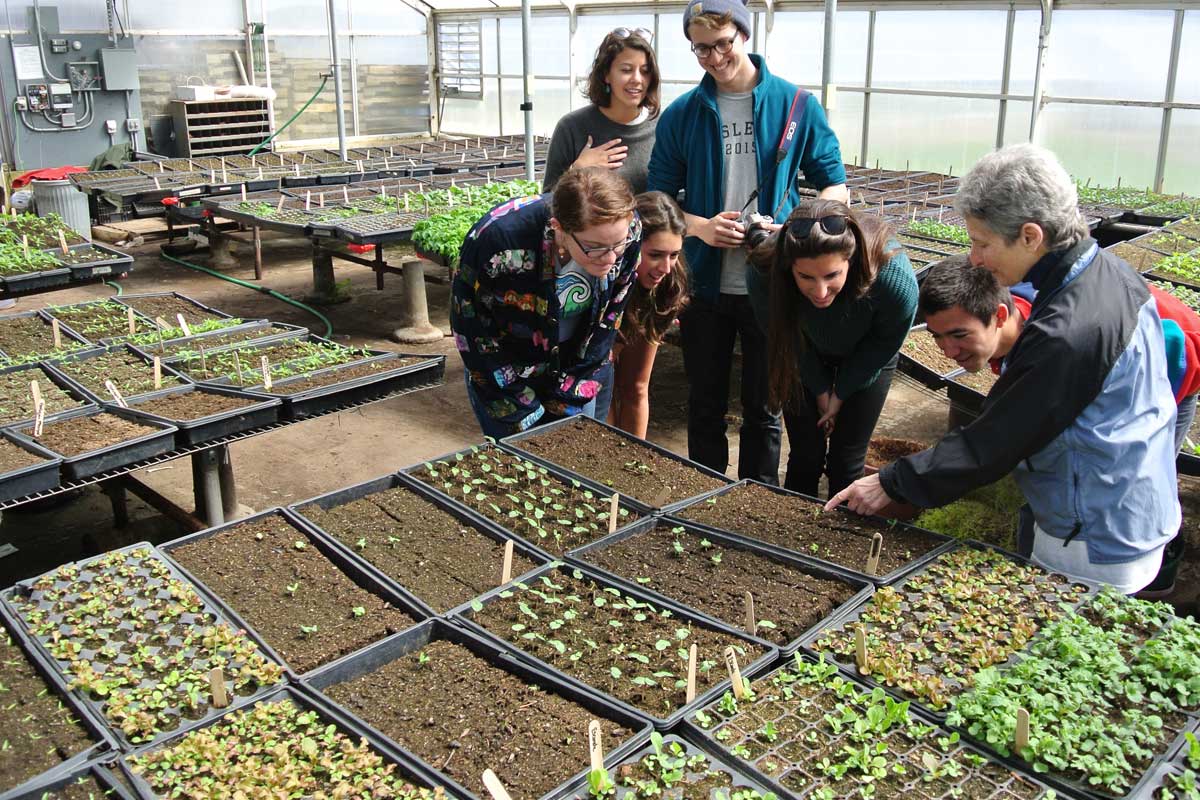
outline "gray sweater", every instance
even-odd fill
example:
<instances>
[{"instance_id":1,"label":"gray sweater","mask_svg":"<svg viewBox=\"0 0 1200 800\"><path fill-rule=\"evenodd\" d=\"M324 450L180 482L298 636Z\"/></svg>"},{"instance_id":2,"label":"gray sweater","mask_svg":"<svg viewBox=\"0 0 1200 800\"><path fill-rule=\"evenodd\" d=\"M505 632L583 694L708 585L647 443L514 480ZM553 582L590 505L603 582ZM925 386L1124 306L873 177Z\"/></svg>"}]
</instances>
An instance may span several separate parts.
<instances>
[{"instance_id":1,"label":"gray sweater","mask_svg":"<svg viewBox=\"0 0 1200 800\"><path fill-rule=\"evenodd\" d=\"M617 172L630 183L635 194L646 191L648 163L655 140L655 128L659 117L646 120L639 124L627 125L612 122L595 105L589 104L562 117L557 124L552 137L547 158L544 179L544 191L552 191L559 177L572 165L591 136L594 147L618 137L628 149L625 160Z\"/></svg>"}]
</instances>

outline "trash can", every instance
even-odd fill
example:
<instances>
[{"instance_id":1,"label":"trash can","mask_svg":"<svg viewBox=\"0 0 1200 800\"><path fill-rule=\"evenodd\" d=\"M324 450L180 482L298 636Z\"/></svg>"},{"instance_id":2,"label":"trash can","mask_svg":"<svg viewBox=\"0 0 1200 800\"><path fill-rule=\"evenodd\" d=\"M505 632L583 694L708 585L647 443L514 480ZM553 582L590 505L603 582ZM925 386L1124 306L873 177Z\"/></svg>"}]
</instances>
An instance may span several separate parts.
<instances>
[{"instance_id":1,"label":"trash can","mask_svg":"<svg viewBox=\"0 0 1200 800\"><path fill-rule=\"evenodd\" d=\"M47 180L34 179L32 183L35 206L38 215L43 216L56 212L71 229L87 240L91 240L91 225L89 208L86 196L75 188L69 179Z\"/></svg>"}]
</instances>

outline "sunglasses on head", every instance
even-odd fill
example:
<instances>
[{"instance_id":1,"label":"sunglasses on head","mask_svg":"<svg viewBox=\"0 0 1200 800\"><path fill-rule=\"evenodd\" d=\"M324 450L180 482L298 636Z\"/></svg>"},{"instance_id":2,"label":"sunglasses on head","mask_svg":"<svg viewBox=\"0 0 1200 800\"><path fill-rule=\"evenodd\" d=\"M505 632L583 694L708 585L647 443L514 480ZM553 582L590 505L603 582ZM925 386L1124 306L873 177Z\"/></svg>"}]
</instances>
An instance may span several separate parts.
<instances>
[{"instance_id":1,"label":"sunglasses on head","mask_svg":"<svg viewBox=\"0 0 1200 800\"><path fill-rule=\"evenodd\" d=\"M612 36L618 39L624 39L633 36L637 36L644 39L648 42L652 41L653 37L653 33L645 28L636 28L618 27L611 32Z\"/></svg>"},{"instance_id":2,"label":"sunglasses on head","mask_svg":"<svg viewBox=\"0 0 1200 800\"><path fill-rule=\"evenodd\" d=\"M814 227L819 224L820 228L828 235L835 236L843 234L847 228L847 217L843 215L830 215L818 218L800 217L793 220L787 224L788 233L794 238L801 239L807 238Z\"/></svg>"}]
</instances>

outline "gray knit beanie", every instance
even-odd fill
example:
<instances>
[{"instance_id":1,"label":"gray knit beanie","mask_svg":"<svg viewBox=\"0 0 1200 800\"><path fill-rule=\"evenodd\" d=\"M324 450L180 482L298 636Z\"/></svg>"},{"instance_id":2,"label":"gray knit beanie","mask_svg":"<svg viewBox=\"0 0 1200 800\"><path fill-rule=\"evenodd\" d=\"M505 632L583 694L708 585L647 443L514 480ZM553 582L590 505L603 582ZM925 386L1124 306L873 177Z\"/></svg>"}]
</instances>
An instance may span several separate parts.
<instances>
[{"instance_id":1,"label":"gray knit beanie","mask_svg":"<svg viewBox=\"0 0 1200 800\"><path fill-rule=\"evenodd\" d=\"M710 14L719 15L730 14L734 25L748 38L751 36L751 16L744 0L690 0L684 12L683 19L684 34L690 40L688 28L693 18L702 14Z\"/></svg>"}]
</instances>

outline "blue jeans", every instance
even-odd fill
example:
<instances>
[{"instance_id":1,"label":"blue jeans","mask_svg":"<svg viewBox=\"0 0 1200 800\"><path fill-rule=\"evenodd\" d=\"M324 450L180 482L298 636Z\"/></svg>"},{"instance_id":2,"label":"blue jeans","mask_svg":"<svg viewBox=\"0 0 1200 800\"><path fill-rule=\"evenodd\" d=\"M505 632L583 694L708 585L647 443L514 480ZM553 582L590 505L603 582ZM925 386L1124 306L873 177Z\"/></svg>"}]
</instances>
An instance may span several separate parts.
<instances>
[{"instance_id":1,"label":"blue jeans","mask_svg":"<svg viewBox=\"0 0 1200 800\"><path fill-rule=\"evenodd\" d=\"M464 374L468 399L479 424L482 432L486 437L497 440L513 434L508 425L498 423L488 415L483 403L472 385L468 371L464 369ZM583 406L582 413L597 419L597 398L593 398L590 402ZM544 416L535 425L552 421L556 418ZM609 368L608 384L611 385L611 362Z\"/></svg>"},{"instance_id":2,"label":"blue jeans","mask_svg":"<svg viewBox=\"0 0 1200 800\"><path fill-rule=\"evenodd\" d=\"M595 405L594 413L589 415L602 422L606 421L608 417L614 390L615 375L614 362L610 358L596 374L595 379L600 382L601 387L594 401Z\"/></svg>"},{"instance_id":3,"label":"blue jeans","mask_svg":"<svg viewBox=\"0 0 1200 800\"><path fill-rule=\"evenodd\" d=\"M1177 453L1182 449L1188 432L1194 420L1197 409L1197 395L1193 394L1182 399L1178 405L1176 425L1174 434L1175 446Z\"/></svg>"}]
</instances>

